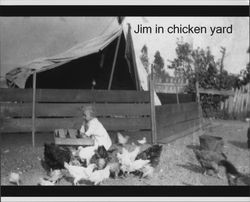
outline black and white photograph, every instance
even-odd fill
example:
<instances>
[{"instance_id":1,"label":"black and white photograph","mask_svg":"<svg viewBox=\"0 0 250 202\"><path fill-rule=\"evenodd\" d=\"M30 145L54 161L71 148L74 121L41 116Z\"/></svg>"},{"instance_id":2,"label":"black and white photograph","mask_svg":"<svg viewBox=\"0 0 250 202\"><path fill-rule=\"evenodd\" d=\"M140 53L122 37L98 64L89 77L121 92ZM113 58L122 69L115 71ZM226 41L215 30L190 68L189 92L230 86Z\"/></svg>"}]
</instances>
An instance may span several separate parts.
<instances>
[{"instance_id":1,"label":"black and white photograph","mask_svg":"<svg viewBox=\"0 0 250 202\"><path fill-rule=\"evenodd\" d=\"M0 21L0 88L1 186L162 186L250 186L250 74L249 17L212 17L136 16L18 16L7 17L1 16Z\"/></svg>"}]
</instances>

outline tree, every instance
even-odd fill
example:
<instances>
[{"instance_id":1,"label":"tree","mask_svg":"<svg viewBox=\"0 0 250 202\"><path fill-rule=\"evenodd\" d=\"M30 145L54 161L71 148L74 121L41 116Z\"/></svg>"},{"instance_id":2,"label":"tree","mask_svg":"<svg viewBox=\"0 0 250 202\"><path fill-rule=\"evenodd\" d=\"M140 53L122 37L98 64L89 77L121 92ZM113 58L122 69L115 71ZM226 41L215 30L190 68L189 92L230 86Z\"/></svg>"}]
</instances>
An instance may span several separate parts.
<instances>
[{"instance_id":1,"label":"tree","mask_svg":"<svg viewBox=\"0 0 250 202\"><path fill-rule=\"evenodd\" d=\"M246 69L241 71L241 74L243 78L242 79L242 85L247 85L245 84L250 83L250 62L246 65ZM250 58L250 46L247 51L247 52L249 55Z\"/></svg>"},{"instance_id":2,"label":"tree","mask_svg":"<svg viewBox=\"0 0 250 202\"><path fill-rule=\"evenodd\" d=\"M141 50L141 52L140 59L147 73L149 74L150 70L149 72L149 64L150 66L148 54L148 49L146 45L144 45Z\"/></svg>"},{"instance_id":3,"label":"tree","mask_svg":"<svg viewBox=\"0 0 250 202\"><path fill-rule=\"evenodd\" d=\"M176 57L167 68L174 69L177 75L182 76L183 78L188 80L188 85L186 89L187 92L193 93L196 91L195 84L198 78L199 86L200 88L209 89L224 89L228 90L236 87L238 78L237 75L229 74L223 67L223 62L225 55L226 50L224 47L222 50L222 57L219 61L215 61L214 57L209 48L203 49L199 48L193 49L191 45L182 41L178 40L177 42L176 53L177 57ZM205 116L217 116L220 104L220 99L216 99L216 96L203 94L200 96L201 104L202 108ZM247 75L247 69L244 73L244 75Z\"/></svg>"},{"instance_id":4,"label":"tree","mask_svg":"<svg viewBox=\"0 0 250 202\"><path fill-rule=\"evenodd\" d=\"M154 71L155 75L155 78L156 82L166 82L166 78L170 77L169 76L169 75L166 71L165 73L164 66L164 61L162 57L161 56L159 51L156 51L155 56L154 54L153 68L155 72Z\"/></svg>"},{"instance_id":5,"label":"tree","mask_svg":"<svg viewBox=\"0 0 250 202\"><path fill-rule=\"evenodd\" d=\"M184 43L183 40L178 40L177 43L176 51L177 57L172 61L170 61L171 65L168 65L169 70L170 69L174 69L175 73L176 76L179 77L188 79L189 75L190 77L193 71L192 66L192 62L193 62L191 57L192 53L192 48L190 44L188 43Z\"/></svg>"}]
</instances>

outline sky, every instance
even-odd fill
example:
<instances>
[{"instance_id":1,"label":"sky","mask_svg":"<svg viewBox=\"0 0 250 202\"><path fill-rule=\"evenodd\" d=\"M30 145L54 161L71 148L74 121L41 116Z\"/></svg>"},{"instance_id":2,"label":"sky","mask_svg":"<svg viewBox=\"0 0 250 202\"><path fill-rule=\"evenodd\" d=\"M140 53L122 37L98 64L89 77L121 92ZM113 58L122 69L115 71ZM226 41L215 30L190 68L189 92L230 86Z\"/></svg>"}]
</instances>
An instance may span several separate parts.
<instances>
[{"instance_id":1,"label":"sky","mask_svg":"<svg viewBox=\"0 0 250 202\"><path fill-rule=\"evenodd\" d=\"M224 63L225 69L231 73L239 73L241 69L244 69L249 61L249 56L246 52L249 46L249 17L146 17L126 17L124 24L130 23L132 27L132 31L136 55L139 56L143 45L147 45L149 53L149 57L151 62L153 61L155 52L159 50L165 62L165 67L169 64L168 60L173 60L176 56L175 50L177 39L182 37L185 42L192 43L194 48L198 47L205 48L209 46L217 61L221 56L220 50L221 46L226 47L226 54ZM95 35L89 30L98 30L99 35L106 27L106 18L84 17L55 17L51 18L45 17L10 17L6 18L0 17L0 76L4 76L7 72L16 67L21 66L32 60L43 57L52 56L61 52L65 51L83 40L92 38ZM177 34L163 33L157 34L153 31L150 33L134 33L137 29L138 25L150 27L161 26L164 28L175 25L178 26L188 26L202 26L207 28L207 33L191 34ZM232 26L232 33L224 33L211 35L209 27L227 27Z\"/></svg>"},{"instance_id":2,"label":"sky","mask_svg":"<svg viewBox=\"0 0 250 202\"><path fill-rule=\"evenodd\" d=\"M155 52L159 50L165 62L165 67L170 64L168 60L172 60L177 56L175 51L177 39L183 38L184 42L188 42L193 44L193 48L199 47L205 49L209 46L216 60L221 59L221 46L226 47L226 53L224 63L224 68L231 73L238 74L240 70L245 69L246 65L249 61L249 54L246 53L249 46L249 17L154 17L132 18L128 17L126 20L133 24L136 32L138 24L144 26L155 28L156 25L165 28L175 26L193 26L202 26L207 28L207 33L187 34L171 34L166 32L162 33L155 33L153 28L151 33L133 33L133 37L136 42L135 47L136 52L140 51L144 44L147 45L149 54L150 61L153 62ZM216 33L211 36L210 26L213 30L216 27L230 27L232 24L232 33ZM230 29L227 30L230 32Z\"/></svg>"}]
</instances>

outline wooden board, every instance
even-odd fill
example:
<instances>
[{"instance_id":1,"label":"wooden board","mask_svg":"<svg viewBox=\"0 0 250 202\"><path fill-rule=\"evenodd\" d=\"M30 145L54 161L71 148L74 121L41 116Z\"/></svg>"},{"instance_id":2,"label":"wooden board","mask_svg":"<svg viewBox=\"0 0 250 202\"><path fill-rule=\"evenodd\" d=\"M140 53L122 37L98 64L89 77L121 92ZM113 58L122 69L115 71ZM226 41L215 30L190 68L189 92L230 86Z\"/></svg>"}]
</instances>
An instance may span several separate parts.
<instances>
[{"instance_id":1,"label":"wooden board","mask_svg":"<svg viewBox=\"0 0 250 202\"><path fill-rule=\"evenodd\" d=\"M101 118L99 119L107 130L132 130L149 129L151 128L150 123L150 117L142 117L140 118ZM54 131L55 129L62 128L80 128L82 122L82 118L47 118L45 119L39 118L37 119L36 120L36 131L39 132L45 132ZM5 119L3 123L1 124L0 128L0 132L6 132L10 133L13 132L30 132L32 127L32 119L28 119L24 118L22 119Z\"/></svg>"},{"instance_id":2,"label":"wooden board","mask_svg":"<svg viewBox=\"0 0 250 202\"><path fill-rule=\"evenodd\" d=\"M94 141L92 139L88 138L54 138L55 142L55 144L60 145L83 145L87 146L87 145L89 146L94 144Z\"/></svg>"},{"instance_id":3,"label":"wooden board","mask_svg":"<svg viewBox=\"0 0 250 202\"><path fill-rule=\"evenodd\" d=\"M6 88L0 88L0 102L32 102L32 98L33 90L31 89L24 89Z\"/></svg>"},{"instance_id":4,"label":"wooden board","mask_svg":"<svg viewBox=\"0 0 250 202\"><path fill-rule=\"evenodd\" d=\"M178 139L184 137L188 135L193 135L191 134L198 135L203 135L205 132L203 130L199 130L198 126L197 128L190 128L186 130L171 136L168 136L164 138L159 140L158 143L163 143L161 144L169 143Z\"/></svg>"},{"instance_id":5,"label":"wooden board","mask_svg":"<svg viewBox=\"0 0 250 202\"><path fill-rule=\"evenodd\" d=\"M198 109L198 103L194 102L190 102L192 103L173 104L170 104L166 105L156 106L156 112L159 114L163 114L172 115L177 113L188 112L193 111Z\"/></svg>"},{"instance_id":6,"label":"wooden board","mask_svg":"<svg viewBox=\"0 0 250 202\"><path fill-rule=\"evenodd\" d=\"M68 90L62 89L37 89L36 94L36 98L37 102L68 102L72 103L91 102L98 102L121 103L150 103L150 96L148 91L143 91L121 90L110 90L112 91L104 90L86 90L66 89ZM32 89L6 89L0 88L0 102L15 102L13 101L22 102L32 102Z\"/></svg>"},{"instance_id":7,"label":"wooden board","mask_svg":"<svg viewBox=\"0 0 250 202\"><path fill-rule=\"evenodd\" d=\"M135 116L150 115L150 105L141 103L139 104L127 104L129 103L121 104L114 103L112 104L92 104L96 112L96 116L108 116L112 115L112 116L116 115L125 116ZM74 104L66 103L62 104L58 103L37 103L36 106L36 117L72 117L81 116L81 107L87 104ZM0 110L1 114L0 116L5 117L31 117L32 113L32 103L22 103L24 104L16 103L0 103Z\"/></svg>"},{"instance_id":8,"label":"wooden board","mask_svg":"<svg viewBox=\"0 0 250 202\"><path fill-rule=\"evenodd\" d=\"M197 130L198 130L200 121L199 119L193 119L195 120L190 120L185 122L181 122L176 124L164 126L163 124L161 125L157 125L157 130L158 140L162 142L164 139L168 137L177 135L181 133L184 135L187 135Z\"/></svg>"},{"instance_id":9,"label":"wooden board","mask_svg":"<svg viewBox=\"0 0 250 202\"><path fill-rule=\"evenodd\" d=\"M163 105L168 104L176 104L177 102L177 98L176 94L159 93L157 93L158 96L160 100ZM194 102L195 100L195 95L193 94L178 94L179 102L182 103Z\"/></svg>"},{"instance_id":10,"label":"wooden board","mask_svg":"<svg viewBox=\"0 0 250 202\"><path fill-rule=\"evenodd\" d=\"M230 90L223 90L207 89L199 88L199 93L201 94L205 94L218 95L229 96L233 96L235 94L234 91Z\"/></svg>"},{"instance_id":11,"label":"wooden board","mask_svg":"<svg viewBox=\"0 0 250 202\"><path fill-rule=\"evenodd\" d=\"M191 103L193 104L182 104L178 105L176 104L173 106L167 106L165 105L156 107L156 118L157 126L162 127L162 125L165 127L169 125L177 124L178 123L199 118L199 116L198 105L195 103Z\"/></svg>"}]
</instances>

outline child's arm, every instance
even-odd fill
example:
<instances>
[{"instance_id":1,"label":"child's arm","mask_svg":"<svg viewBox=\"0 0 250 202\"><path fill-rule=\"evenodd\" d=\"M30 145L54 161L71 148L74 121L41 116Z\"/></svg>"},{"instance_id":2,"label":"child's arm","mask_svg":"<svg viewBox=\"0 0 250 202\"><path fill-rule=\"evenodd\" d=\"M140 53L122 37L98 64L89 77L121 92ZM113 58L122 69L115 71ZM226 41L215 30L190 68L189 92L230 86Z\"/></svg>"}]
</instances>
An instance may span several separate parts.
<instances>
[{"instance_id":1,"label":"child's arm","mask_svg":"<svg viewBox=\"0 0 250 202\"><path fill-rule=\"evenodd\" d=\"M94 135L95 135L96 131L97 131L97 127L95 122L91 121L90 121L88 125L88 128L86 132L85 130L85 135L89 136Z\"/></svg>"},{"instance_id":2,"label":"child's arm","mask_svg":"<svg viewBox=\"0 0 250 202\"><path fill-rule=\"evenodd\" d=\"M83 134L81 135L85 134L85 125L83 124L80 129L80 134Z\"/></svg>"}]
</instances>

